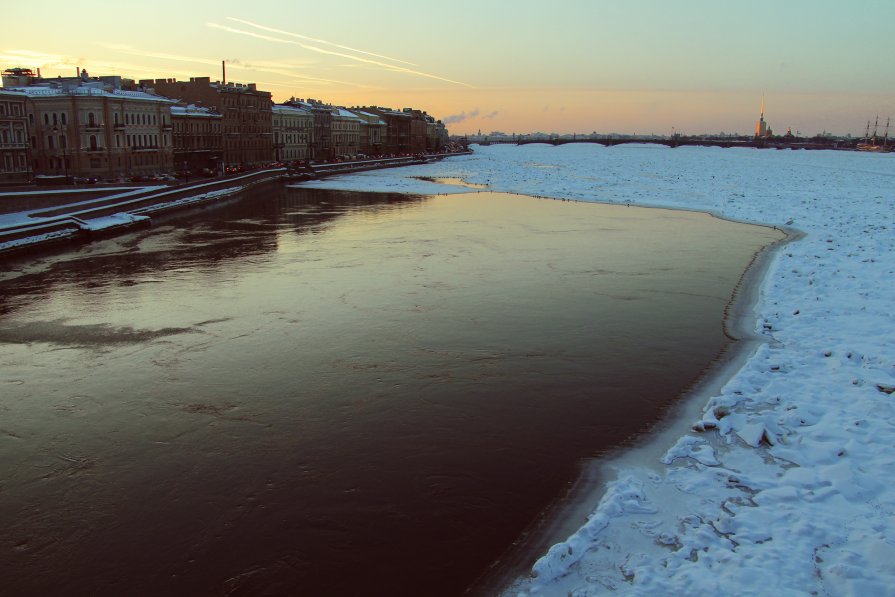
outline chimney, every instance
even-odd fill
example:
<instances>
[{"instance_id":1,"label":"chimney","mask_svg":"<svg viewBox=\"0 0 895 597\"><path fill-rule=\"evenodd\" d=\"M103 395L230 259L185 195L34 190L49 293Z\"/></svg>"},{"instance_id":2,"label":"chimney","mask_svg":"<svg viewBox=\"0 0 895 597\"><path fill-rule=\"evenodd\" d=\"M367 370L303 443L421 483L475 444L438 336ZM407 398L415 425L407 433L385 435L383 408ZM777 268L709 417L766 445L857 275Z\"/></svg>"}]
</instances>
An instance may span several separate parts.
<instances>
[{"instance_id":1,"label":"chimney","mask_svg":"<svg viewBox=\"0 0 895 597\"><path fill-rule=\"evenodd\" d=\"M223 84L226 85L226 71L225 60L222 60L222 70L223 80Z\"/></svg>"},{"instance_id":2,"label":"chimney","mask_svg":"<svg viewBox=\"0 0 895 597\"><path fill-rule=\"evenodd\" d=\"M78 67L76 67L76 75L79 79L80 77L80 68Z\"/></svg>"}]
</instances>

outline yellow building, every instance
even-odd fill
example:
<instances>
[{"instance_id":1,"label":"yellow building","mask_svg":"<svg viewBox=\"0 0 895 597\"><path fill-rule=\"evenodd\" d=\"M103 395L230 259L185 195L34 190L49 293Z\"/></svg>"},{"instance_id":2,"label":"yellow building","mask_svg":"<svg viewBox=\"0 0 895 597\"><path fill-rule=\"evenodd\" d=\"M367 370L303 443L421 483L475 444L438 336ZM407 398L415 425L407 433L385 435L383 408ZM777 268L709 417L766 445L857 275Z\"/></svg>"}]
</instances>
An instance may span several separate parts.
<instances>
[{"instance_id":1,"label":"yellow building","mask_svg":"<svg viewBox=\"0 0 895 597\"><path fill-rule=\"evenodd\" d=\"M43 79L17 69L9 69L17 72L15 76L3 74L4 89L25 95L33 173L111 179L137 174L155 174L171 171L173 164L171 100L139 91L124 89L121 77L90 78L86 71L79 71L78 77Z\"/></svg>"},{"instance_id":2,"label":"yellow building","mask_svg":"<svg viewBox=\"0 0 895 597\"><path fill-rule=\"evenodd\" d=\"M304 161L310 159L310 148L313 142L314 120L312 113L307 109L299 105L287 105L277 104L272 107L273 117L273 143L276 162L290 163L299 160Z\"/></svg>"}]
</instances>

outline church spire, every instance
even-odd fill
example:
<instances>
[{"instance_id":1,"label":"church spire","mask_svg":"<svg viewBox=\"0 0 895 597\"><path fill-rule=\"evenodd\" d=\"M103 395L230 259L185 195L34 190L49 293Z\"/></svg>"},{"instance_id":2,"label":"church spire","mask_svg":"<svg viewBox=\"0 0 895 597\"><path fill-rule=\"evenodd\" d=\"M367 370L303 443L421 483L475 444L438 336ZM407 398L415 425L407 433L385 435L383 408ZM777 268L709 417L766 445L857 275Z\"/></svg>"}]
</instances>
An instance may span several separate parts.
<instances>
[{"instance_id":1,"label":"church spire","mask_svg":"<svg viewBox=\"0 0 895 597\"><path fill-rule=\"evenodd\" d=\"M764 138L770 135L770 131L764 119L764 94L762 94L762 101L761 108L760 117L756 124L755 131L755 137L760 138Z\"/></svg>"}]
</instances>

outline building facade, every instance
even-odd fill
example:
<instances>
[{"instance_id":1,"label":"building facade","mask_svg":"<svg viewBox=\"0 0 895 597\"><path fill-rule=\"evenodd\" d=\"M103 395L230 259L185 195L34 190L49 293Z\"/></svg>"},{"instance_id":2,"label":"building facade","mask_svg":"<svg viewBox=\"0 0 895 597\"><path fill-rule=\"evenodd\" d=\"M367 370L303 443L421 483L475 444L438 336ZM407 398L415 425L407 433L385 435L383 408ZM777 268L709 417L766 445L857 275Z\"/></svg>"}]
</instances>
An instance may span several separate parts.
<instances>
[{"instance_id":1,"label":"building facade","mask_svg":"<svg viewBox=\"0 0 895 597\"><path fill-rule=\"evenodd\" d=\"M210 109L188 104L186 105L172 106L174 168L179 172L200 174L219 173L223 162L222 115Z\"/></svg>"},{"instance_id":2,"label":"building facade","mask_svg":"<svg viewBox=\"0 0 895 597\"><path fill-rule=\"evenodd\" d=\"M342 159L353 159L360 151L360 136L362 120L356 115L350 111L344 108L334 107L332 110L332 137L333 151L336 157Z\"/></svg>"},{"instance_id":3,"label":"building facade","mask_svg":"<svg viewBox=\"0 0 895 597\"><path fill-rule=\"evenodd\" d=\"M26 96L22 93L0 91L0 184L12 184L29 182L32 176L29 142L29 132L27 124L27 111Z\"/></svg>"},{"instance_id":4,"label":"building facade","mask_svg":"<svg viewBox=\"0 0 895 597\"><path fill-rule=\"evenodd\" d=\"M427 124L426 151L430 153L438 153L445 150L449 142L449 138L447 130L442 121L437 120L433 117L426 115Z\"/></svg>"},{"instance_id":5,"label":"building facade","mask_svg":"<svg viewBox=\"0 0 895 597\"><path fill-rule=\"evenodd\" d=\"M314 117L310 110L298 105L277 104L273 106L273 144L275 155L275 161L285 163L309 160L314 136Z\"/></svg>"},{"instance_id":6,"label":"building facade","mask_svg":"<svg viewBox=\"0 0 895 597\"><path fill-rule=\"evenodd\" d=\"M141 80L139 85L158 95L214 110L221 115L223 160L227 168L248 168L262 166L274 161L272 125L272 104L270 92L258 90L254 83L246 84L211 82L210 77L191 77L189 81L179 81L172 79Z\"/></svg>"},{"instance_id":7,"label":"building facade","mask_svg":"<svg viewBox=\"0 0 895 597\"><path fill-rule=\"evenodd\" d=\"M425 153L427 148L427 114L420 110L409 108L404 108L403 112L410 116L410 131L409 148L404 152L416 155Z\"/></svg>"},{"instance_id":8,"label":"building facade","mask_svg":"<svg viewBox=\"0 0 895 597\"><path fill-rule=\"evenodd\" d=\"M360 153L369 156L378 156L382 154L387 136L387 124L380 116L360 109L352 109L352 112L361 119L360 134Z\"/></svg>"},{"instance_id":9,"label":"building facade","mask_svg":"<svg viewBox=\"0 0 895 597\"><path fill-rule=\"evenodd\" d=\"M25 95L32 171L36 174L113 179L138 174L155 174L171 171L173 164L173 145L170 100L124 87L121 77L91 78L85 70L79 72L77 77L42 79L23 69L11 69L3 74L4 88Z\"/></svg>"},{"instance_id":10,"label":"building facade","mask_svg":"<svg viewBox=\"0 0 895 597\"><path fill-rule=\"evenodd\" d=\"M392 155L397 155L409 153L410 147L411 121L411 116L406 113L388 108L373 106L360 108L364 112L376 115L386 123L386 137L383 146L383 154Z\"/></svg>"}]
</instances>

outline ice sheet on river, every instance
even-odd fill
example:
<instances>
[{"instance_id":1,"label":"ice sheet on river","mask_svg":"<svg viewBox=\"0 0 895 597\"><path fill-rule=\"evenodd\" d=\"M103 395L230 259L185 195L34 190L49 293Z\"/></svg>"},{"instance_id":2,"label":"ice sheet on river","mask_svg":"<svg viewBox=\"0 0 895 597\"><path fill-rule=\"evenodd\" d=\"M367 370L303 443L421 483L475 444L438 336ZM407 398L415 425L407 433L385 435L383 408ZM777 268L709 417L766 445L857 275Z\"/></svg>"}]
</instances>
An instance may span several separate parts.
<instances>
[{"instance_id":1,"label":"ice sheet on river","mask_svg":"<svg viewBox=\"0 0 895 597\"><path fill-rule=\"evenodd\" d=\"M420 193L433 186L413 177L457 177L501 191L574 199L706 210L731 219L793 228L806 234L777 253L766 275L755 310L755 332L765 340L737 373L712 395L686 435L669 443L659 458L619 465L616 477L580 529L534 563L532 573L505 591L511 595L586 595L614 590L622 594L707 594L717 591L753 594L895 595L895 412L895 301L892 284L895 262L895 154L637 146L604 147L584 144L555 147L542 145L478 147L475 154L433 164L330 179L315 184L327 188Z\"/></svg>"}]
</instances>

